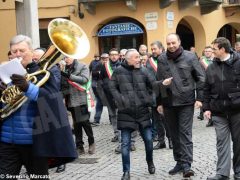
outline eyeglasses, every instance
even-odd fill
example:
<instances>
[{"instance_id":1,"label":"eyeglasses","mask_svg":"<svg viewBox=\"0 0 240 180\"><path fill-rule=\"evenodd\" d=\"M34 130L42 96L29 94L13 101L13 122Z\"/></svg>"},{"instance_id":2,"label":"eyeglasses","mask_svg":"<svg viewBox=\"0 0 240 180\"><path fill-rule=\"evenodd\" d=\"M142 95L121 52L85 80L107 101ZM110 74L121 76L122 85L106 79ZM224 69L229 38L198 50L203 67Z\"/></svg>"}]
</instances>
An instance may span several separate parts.
<instances>
[{"instance_id":1,"label":"eyeglasses","mask_svg":"<svg viewBox=\"0 0 240 180\"><path fill-rule=\"evenodd\" d=\"M211 51L203 51L206 52L213 52Z\"/></svg>"}]
</instances>

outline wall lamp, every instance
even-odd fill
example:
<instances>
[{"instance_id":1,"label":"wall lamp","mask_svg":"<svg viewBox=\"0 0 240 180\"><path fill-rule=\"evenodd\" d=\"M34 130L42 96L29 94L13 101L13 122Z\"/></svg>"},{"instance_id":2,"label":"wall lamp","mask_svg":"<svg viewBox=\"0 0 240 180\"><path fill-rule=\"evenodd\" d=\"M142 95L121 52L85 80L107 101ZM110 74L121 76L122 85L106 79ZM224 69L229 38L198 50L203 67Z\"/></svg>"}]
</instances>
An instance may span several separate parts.
<instances>
[{"instance_id":1,"label":"wall lamp","mask_svg":"<svg viewBox=\"0 0 240 180\"><path fill-rule=\"evenodd\" d=\"M84 14L81 10L81 4L78 0L78 15L80 19L83 19L84 18Z\"/></svg>"}]
</instances>

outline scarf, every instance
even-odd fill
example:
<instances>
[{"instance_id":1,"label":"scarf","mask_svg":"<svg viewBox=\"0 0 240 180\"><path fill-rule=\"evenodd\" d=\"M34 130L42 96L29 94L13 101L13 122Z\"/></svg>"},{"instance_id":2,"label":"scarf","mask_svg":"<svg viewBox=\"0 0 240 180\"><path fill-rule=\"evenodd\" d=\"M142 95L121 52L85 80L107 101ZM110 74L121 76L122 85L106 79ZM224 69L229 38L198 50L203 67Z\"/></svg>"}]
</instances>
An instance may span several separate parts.
<instances>
[{"instance_id":1,"label":"scarf","mask_svg":"<svg viewBox=\"0 0 240 180\"><path fill-rule=\"evenodd\" d=\"M167 54L168 59L176 60L182 53L184 51L182 47L181 45L175 52L171 52L167 50L166 56Z\"/></svg>"}]
</instances>

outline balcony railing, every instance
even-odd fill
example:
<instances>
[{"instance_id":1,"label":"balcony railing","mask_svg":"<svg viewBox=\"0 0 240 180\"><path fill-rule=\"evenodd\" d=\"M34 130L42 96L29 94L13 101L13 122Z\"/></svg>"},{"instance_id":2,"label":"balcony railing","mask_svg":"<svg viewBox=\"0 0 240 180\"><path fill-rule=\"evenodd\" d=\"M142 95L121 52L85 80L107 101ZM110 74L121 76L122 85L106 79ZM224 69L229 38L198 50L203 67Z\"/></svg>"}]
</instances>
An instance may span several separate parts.
<instances>
[{"instance_id":1,"label":"balcony railing","mask_svg":"<svg viewBox=\"0 0 240 180\"><path fill-rule=\"evenodd\" d=\"M224 8L225 12L225 16L227 17L231 16L240 11L240 0L224 0L224 2L222 6Z\"/></svg>"},{"instance_id":2,"label":"balcony railing","mask_svg":"<svg viewBox=\"0 0 240 180\"><path fill-rule=\"evenodd\" d=\"M226 0L228 4L240 4L240 0Z\"/></svg>"},{"instance_id":3,"label":"balcony railing","mask_svg":"<svg viewBox=\"0 0 240 180\"><path fill-rule=\"evenodd\" d=\"M236 5L240 4L240 0L224 0L223 3L223 5Z\"/></svg>"}]
</instances>

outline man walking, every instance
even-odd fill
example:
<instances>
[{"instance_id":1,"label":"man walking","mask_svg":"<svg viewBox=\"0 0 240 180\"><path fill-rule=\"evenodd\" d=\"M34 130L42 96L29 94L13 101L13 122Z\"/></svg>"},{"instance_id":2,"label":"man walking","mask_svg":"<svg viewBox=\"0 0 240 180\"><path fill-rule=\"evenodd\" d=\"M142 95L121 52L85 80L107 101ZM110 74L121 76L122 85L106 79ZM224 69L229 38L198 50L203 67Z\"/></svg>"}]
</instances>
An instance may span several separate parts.
<instances>
[{"instance_id":1,"label":"man walking","mask_svg":"<svg viewBox=\"0 0 240 180\"><path fill-rule=\"evenodd\" d=\"M204 55L201 57L199 61L200 61L200 63L206 72L208 66L212 63L214 56L213 51L211 46L206 46L204 50ZM205 119L204 118L203 115L203 111L201 107L200 110L200 114L197 118L201 120ZM210 127L213 126L212 120L210 119L209 119L207 124L206 127Z\"/></svg>"},{"instance_id":2,"label":"man walking","mask_svg":"<svg viewBox=\"0 0 240 180\"><path fill-rule=\"evenodd\" d=\"M129 49L126 53L125 57L126 61L122 63L120 67L116 69L113 73L110 84L110 91L112 94L116 103L118 109L117 124L118 129L121 130L121 145L122 153L123 173L122 180L130 180L130 155L131 137L131 133L135 130L139 129L140 132L145 144L146 155L146 159L148 166L148 170L150 174L155 174L155 167L153 163L153 147L151 127L150 115L148 107L152 105L152 97L151 90L152 86L151 83L154 82L154 78L152 78L144 67L141 67L140 58L139 54L136 49Z\"/></svg>"},{"instance_id":3,"label":"man walking","mask_svg":"<svg viewBox=\"0 0 240 180\"><path fill-rule=\"evenodd\" d=\"M161 90L159 101L158 104L160 105L158 108L159 112L163 111L167 122L170 128L170 133L172 138L173 144L173 150L174 160L177 162L175 167L169 171L169 174L173 175L180 172L183 172L183 177L189 177L194 175L194 172L191 168L191 164L193 160L192 126L193 120L194 106L194 102L197 107L200 107L203 96L203 88L205 79L205 75L203 70L195 54L191 52L183 50L179 36L174 33L172 33L167 36L166 41L167 47L167 51L161 54L159 58L158 64L158 68L157 72L158 80L162 81L161 86L160 84ZM195 100L195 87L197 91L197 97Z\"/></svg>"},{"instance_id":4,"label":"man walking","mask_svg":"<svg viewBox=\"0 0 240 180\"><path fill-rule=\"evenodd\" d=\"M216 176L207 178L209 180L225 180L229 179L231 164L231 137L233 144L233 164L234 178L235 180L240 179L240 130L240 90L239 86L240 78L240 55L236 52L231 52L231 46L230 41L223 37L219 37L213 41L213 50L215 57L213 62L208 68L206 72L206 82L204 90L204 101L203 106L204 114L207 119L211 119L212 117L213 124L215 128L217 140L217 156L218 156Z\"/></svg>"},{"instance_id":5,"label":"man walking","mask_svg":"<svg viewBox=\"0 0 240 180\"><path fill-rule=\"evenodd\" d=\"M167 137L169 144L169 148L172 149L172 141L170 136L169 129L168 125L166 124L164 116L157 111L157 107L155 103L151 108L152 108L152 119L153 135L153 139L155 139L158 141L157 145L153 148L154 150L166 148L165 137L165 133ZM157 69L158 59L161 54L164 50L164 48L161 42L159 41L155 41L151 43L151 47L152 55L149 59L146 64L146 66L149 72L154 78L155 80L157 77ZM153 94L154 97L153 97L156 101L156 94Z\"/></svg>"},{"instance_id":6,"label":"man walking","mask_svg":"<svg viewBox=\"0 0 240 180\"><path fill-rule=\"evenodd\" d=\"M98 125L100 124L100 120L103 109L103 106L100 98L98 92L97 94L98 83L100 76L101 67L102 63L101 58L102 60L102 55L100 59L98 55L95 55L94 57L95 59L91 62L89 66L90 74L92 74L92 89L94 93L96 101L96 103L94 119L93 125ZM108 54L107 55L108 57Z\"/></svg>"},{"instance_id":7,"label":"man walking","mask_svg":"<svg viewBox=\"0 0 240 180\"><path fill-rule=\"evenodd\" d=\"M61 75L66 78L65 79L69 85L66 90L62 89L63 93L64 91L66 105L72 116L73 122L76 146L80 155L85 153L83 137L83 128L88 138L89 149L88 152L90 154L95 154L95 142L92 128L89 119L91 114L88 112L87 93L88 87L87 83L89 83L89 71L88 67L84 64L75 59L69 57L65 57L64 60L66 63L65 71L61 71Z\"/></svg>"},{"instance_id":8,"label":"man walking","mask_svg":"<svg viewBox=\"0 0 240 180\"><path fill-rule=\"evenodd\" d=\"M109 58L109 61L102 65L101 71L100 74L100 78L102 81L102 87L106 97L107 98L103 101L106 101L110 120L110 123L111 121L114 132L114 136L111 141L114 142L118 142L119 138L119 132L117 129L117 109L113 100L113 98L110 92L109 91L109 83L111 79L112 74L117 67L121 64L119 60L119 53L117 49L113 48L109 51L110 60Z\"/></svg>"}]
</instances>

